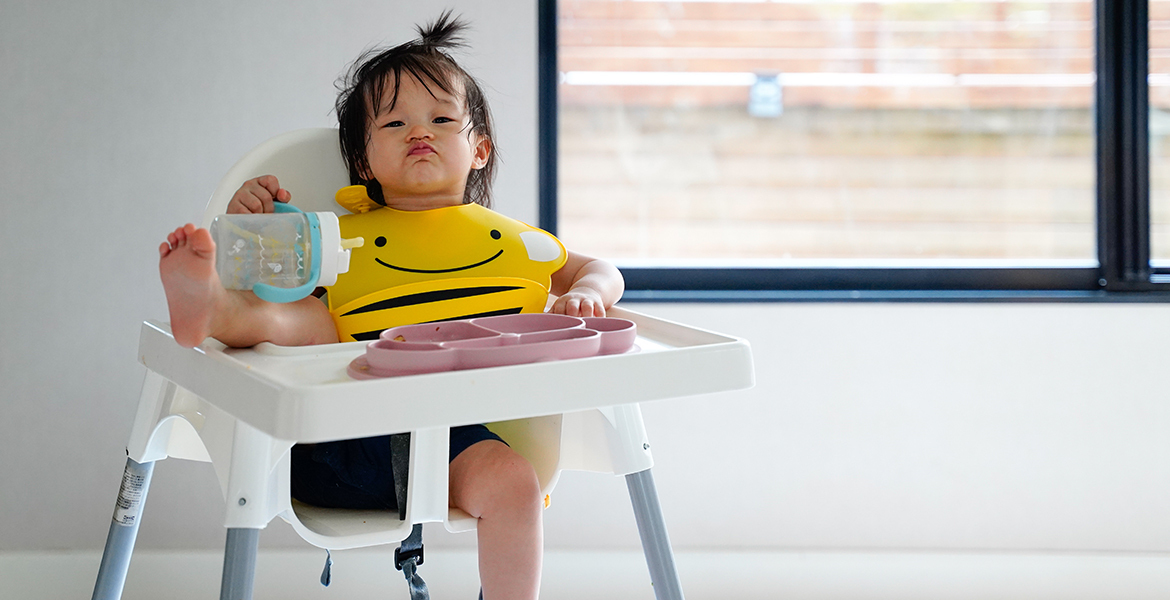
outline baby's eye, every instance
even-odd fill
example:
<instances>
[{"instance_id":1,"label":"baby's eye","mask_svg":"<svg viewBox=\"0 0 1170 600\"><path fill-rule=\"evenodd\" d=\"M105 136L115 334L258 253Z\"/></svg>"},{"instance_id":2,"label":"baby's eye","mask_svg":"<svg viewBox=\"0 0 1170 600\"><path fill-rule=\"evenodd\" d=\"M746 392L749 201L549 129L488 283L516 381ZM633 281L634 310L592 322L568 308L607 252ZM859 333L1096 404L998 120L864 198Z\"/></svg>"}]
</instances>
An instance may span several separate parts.
<instances>
[{"instance_id":1,"label":"baby's eye","mask_svg":"<svg viewBox=\"0 0 1170 600\"><path fill-rule=\"evenodd\" d=\"M446 117L438 117L433 120L434 123L443 123L454 122L454 120L450 118Z\"/></svg>"},{"instance_id":2,"label":"baby's eye","mask_svg":"<svg viewBox=\"0 0 1170 600\"><path fill-rule=\"evenodd\" d=\"M390 121L383 126L386 127L401 127L405 124L401 121Z\"/></svg>"}]
</instances>

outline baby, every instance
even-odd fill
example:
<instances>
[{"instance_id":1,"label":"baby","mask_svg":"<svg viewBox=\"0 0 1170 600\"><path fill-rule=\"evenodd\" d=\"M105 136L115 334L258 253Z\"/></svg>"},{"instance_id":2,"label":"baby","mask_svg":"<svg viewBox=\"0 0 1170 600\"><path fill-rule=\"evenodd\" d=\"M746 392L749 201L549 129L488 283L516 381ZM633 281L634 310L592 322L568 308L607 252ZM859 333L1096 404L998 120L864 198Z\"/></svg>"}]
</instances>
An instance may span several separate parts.
<instances>
[{"instance_id":1,"label":"baby","mask_svg":"<svg viewBox=\"0 0 1170 600\"><path fill-rule=\"evenodd\" d=\"M490 206L495 159L491 117L480 85L444 51L461 45L462 23L445 12L435 23L419 30L419 39L387 50L369 52L356 61L337 100L340 143L353 184L365 185L372 200L399 211L424 211L472 203ZM542 556L542 500L533 466L482 425L452 428L449 470L450 504L478 519L479 570L484 599L538 597ZM190 348L211 336L232 347L248 347L264 341L289 346L334 343L340 338L327 306L315 296L282 304L265 302L250 292L224 290L215 271L215 245L208 231L189 224L175 230L160 247L160 270L175 340ZM388 436L293 447L292 495L300 501L322 506L349 508L396 508ZM620 297L625 287L620 273L612 264L569 251L564 265L551 276L552 312L576 316L602 316ZM229 202L228 213L270 213L274 202L290 202L291 195L274 176L262 176L244 183Z\"/></svg>"}]
</instances>

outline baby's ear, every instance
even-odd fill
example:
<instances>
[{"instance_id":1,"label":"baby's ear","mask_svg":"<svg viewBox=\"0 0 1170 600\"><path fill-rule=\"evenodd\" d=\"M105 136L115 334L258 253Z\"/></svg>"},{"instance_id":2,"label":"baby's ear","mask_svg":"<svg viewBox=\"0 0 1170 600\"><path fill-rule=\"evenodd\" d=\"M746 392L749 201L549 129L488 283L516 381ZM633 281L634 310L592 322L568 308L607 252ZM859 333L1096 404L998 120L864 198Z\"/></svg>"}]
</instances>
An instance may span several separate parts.
<instances>
[{"instance_id":1,"label":"baby's ear","mask_svg":"<svg viewBox=\"0 0 1170 600\"><path fill-rule=\"evenodd\" d=\"M487 163L490 157L492 150L492 144L490 139L485 136L479 135L473 151L473 161L471 167L475 170L483 168Z\"/></svg>"}]
</instances>

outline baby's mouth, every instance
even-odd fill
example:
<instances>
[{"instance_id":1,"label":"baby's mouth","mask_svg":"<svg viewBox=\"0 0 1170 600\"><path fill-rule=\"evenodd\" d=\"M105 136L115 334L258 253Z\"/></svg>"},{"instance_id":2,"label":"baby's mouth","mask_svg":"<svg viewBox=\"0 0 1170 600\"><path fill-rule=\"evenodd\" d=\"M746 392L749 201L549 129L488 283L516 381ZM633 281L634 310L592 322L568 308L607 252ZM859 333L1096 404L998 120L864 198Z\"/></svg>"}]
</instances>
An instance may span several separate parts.
<instances>
[{"instance_id":1,"label":"baby's mouth","mask_svg":"<svg viewBox=\"0 0 1170 600\"><path fill-rule=\"evenodd\" d=\"M416 142L409 148L408 155L412 156L434 153L436 152L433 147L423 142Z\"/></svg>"}]
</instances>

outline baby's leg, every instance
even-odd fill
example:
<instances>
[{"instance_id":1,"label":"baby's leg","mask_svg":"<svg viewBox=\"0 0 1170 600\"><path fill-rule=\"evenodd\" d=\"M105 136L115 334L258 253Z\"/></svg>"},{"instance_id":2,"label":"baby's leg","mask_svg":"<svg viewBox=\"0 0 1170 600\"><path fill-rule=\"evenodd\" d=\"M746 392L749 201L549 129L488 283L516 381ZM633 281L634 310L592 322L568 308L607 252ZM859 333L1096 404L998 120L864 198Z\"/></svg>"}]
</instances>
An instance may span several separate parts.
<instances>
[{"instance_id":1,"label":"baby's leg","mask_svg":"<svg viewBox=\"0 0 1170 600\"><path fill-rule=\"evenodd\" d=\"M170 313L172 332L177 343L192 348L211 336L232 347L248 347L264 341L290 346L337 342L335 327L325 305L316 298L308 297L297 302L282 304L264 302L250 292L224 290L215 268L215 245L208 231L189 224L175 230L160 247L160 273Z\"/></svg>"},{"instance_id":2,"label":"baby's leg","mask_svg":"<svg viewBox=\"0 0 1170 600\"><path fill-rule=\"evenodd\" d=\"M450 464L449 472L451 504L478 518L478 548L479 570L484 600L515 599L537 599L539 592L543 546L542 504L538 480L530 463L502 442L490 440L477 443L458 455Z\"/></svg>"}]
</instances>

